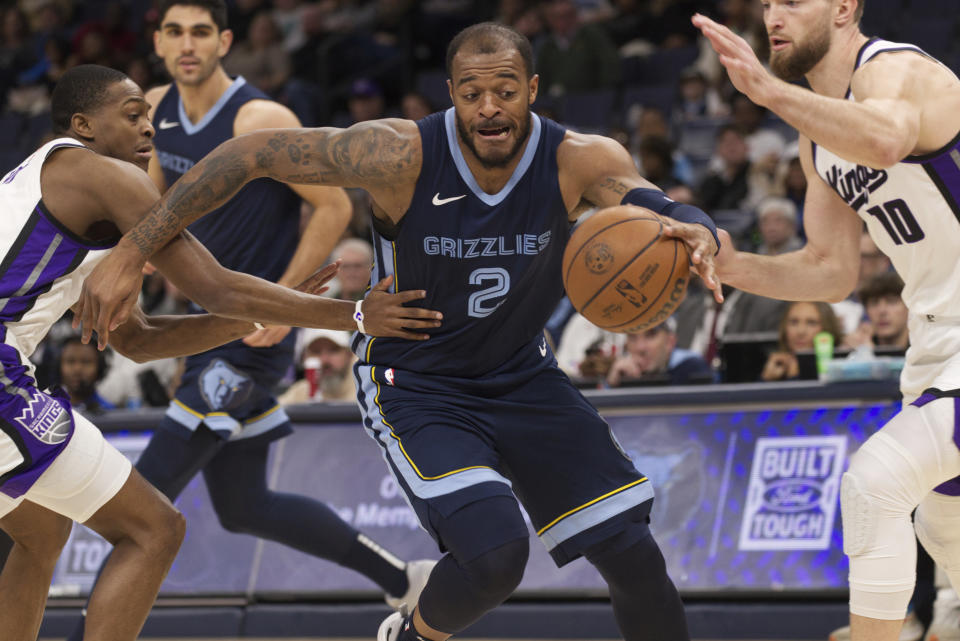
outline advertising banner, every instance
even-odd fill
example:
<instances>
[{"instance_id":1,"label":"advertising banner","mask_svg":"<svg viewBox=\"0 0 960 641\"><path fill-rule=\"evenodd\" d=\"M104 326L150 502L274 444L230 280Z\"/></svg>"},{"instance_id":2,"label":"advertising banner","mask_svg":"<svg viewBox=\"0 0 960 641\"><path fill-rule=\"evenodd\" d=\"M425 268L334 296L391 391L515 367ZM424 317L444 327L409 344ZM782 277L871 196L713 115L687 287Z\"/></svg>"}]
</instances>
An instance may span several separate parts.
<instances>
[{"instance_id":1,"label":"advertising banner","mask_svg":"<svg viewBox=\"0 0 960 641\"><path fill-rule=\"evenodd\" d=\"M604 414L614 434L637 468L652 480L656 494L650 525L664 553L670 574L681 591L714 592L734 589L791 591L846 588L847 561L842 552L838 499L840 478L851 453L899 409L899 403L832 402L823 406L752 409L612 410ZM402 559L439 558L434 541L420 528L375 444L358 423L300 424L294 434L272 446L269 484L274 490L315 497L384 548ZM187 538L163 588L163 594L371 593L377 587L362 576L334 564L272 542L226 532L219 524L199 474L176 503L188 520ZM581 558L558 570L532 531L531 555L520 590L529 594L604 591L604 585L593 568ZM109 546L83 527L76 527L55 574L54 594L85 594ZM146 442L143 435L109 436L110 440L133 459Z\"/></svg>"}]
</instances>

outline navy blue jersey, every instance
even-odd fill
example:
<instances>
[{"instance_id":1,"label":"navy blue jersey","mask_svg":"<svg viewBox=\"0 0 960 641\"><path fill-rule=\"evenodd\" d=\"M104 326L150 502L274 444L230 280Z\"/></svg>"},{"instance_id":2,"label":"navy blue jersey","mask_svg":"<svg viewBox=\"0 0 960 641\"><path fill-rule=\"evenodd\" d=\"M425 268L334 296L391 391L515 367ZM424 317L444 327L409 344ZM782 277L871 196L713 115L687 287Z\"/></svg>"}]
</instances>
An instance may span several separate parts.
<instances>
[{"instance_id":1,"label":"navy blue jersey","mask_svg":"<svg viewBox=\"0 0 960 641\"><path fill-rule=\"evenodd\" d=\"M418 304L444 313L442 325L424 342L390 338L358 337L355 341L356 354L366 363L439 375L461 377L484 377L554 359L537 358L535 344L540 339L544 324L562 296L561 259L571 227L559 187L556 151L566 131L554 122L532 114L529 141L511 178L500 192L488 195L481 189L468 168L458 144L453 108L418 121L423 151L423 163L410 207L393 234L374 232L375 260L373 282L393 273L395 290L425 289L428 297Z\"/></svg>"},{"instance_id":2,"label":"navy blue jersey","mask_svg":"<svg viewBox=\"0 0 960 641\"><path fill-rule=\"evenodd\" d=\"M191 224L188 228L224 267L276 282L287 267L299 241L300 199L288 186L270 179L257 179L247 184L227 203ZM156 131L154 142L168 187L213 149L234 136L234 123L239 107L252 100L270 98L238 77L199 123L194 124L187 117L176 84L172 84L156 108L153 121ZM248 348L239 341L188 359L188 366L208 361L216 354L233 353L230 360L240 366L247 364L237 359L250 360L249 367L265 367L279 376L285 373L291 359L294 337L292 332L283 342L273 348Z\"/></svg>"}]
</instances>

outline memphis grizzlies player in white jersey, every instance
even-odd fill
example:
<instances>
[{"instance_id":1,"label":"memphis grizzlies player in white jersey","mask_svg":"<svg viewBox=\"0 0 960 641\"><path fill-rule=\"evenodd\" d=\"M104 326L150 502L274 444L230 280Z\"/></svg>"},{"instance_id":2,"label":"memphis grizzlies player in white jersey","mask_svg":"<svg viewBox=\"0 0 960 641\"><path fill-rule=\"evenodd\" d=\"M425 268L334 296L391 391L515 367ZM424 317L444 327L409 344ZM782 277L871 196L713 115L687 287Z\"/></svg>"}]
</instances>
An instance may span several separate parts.
<instances>
[{"instance_id":1,"label":"memphis grizzlies player in white jersey","mask_svg":"<svg viewBox=\"0 0 960 641\"><path fill-rule=\"evenodd\" d=\"M717 258L721 278L736 287L765 296L798 300L842 300L857 282L858 240L863 223L906 283L902 296L911 313L909 327L911 342L901 380L905 408L860 448L843 478L841 494L845 551L850 557L851 638L855 641L896 641L914 585L916 548L910 514L916 508L916 535L956 588L960 581L960 293L960 82L951 71L915 46L867 38L858 28L864 0L763 0L764 18L771 45L770 67L779 79L765 70L747 43L727 29L700 15L692 18L716 50L736 87L799 129L801 162L808 179L804 220L809 244L798 252L772 257L733 252L729 243ZM783 81L805 77L813 91Z\"/></svg>"},{"instance_id":2,"label":"memphis grizzlies player in white jersey","mask_svg":"<svg viewBox=\"0 0 960 641\"><path fill-rule=\"evenodd\" d=\"M148 484L90 422L71 410L69 399L61 390L39 391L28 356L53 324L78 298L83 279L160 195L145 171L152 149L153 128L147 117L148 106L139 87L118 70L84 64L65 73L52 94L52 119L57 139L45 145L0 180L0 200L4 205L0 226L0 518L0 526L15 542L0 577L0 639L16 641L36 639L54 566L75 519L99 533L114 545L114 551L90 597L85 638L100 641L132 641L140 630L184 535L183 518L165 497ZM139 309L111 334L110 343L120 352L140 361L196 353L252 333L257 321L294 325L325 325L338 330L349 324L353 303L310 296L222 268L194 239L185 234L163 249L156 265L191 298L238 321L209 315L146 317ZM402 303L419 297L416 293L383 294L375 322L379 331L396 336L399 325L418 326ZM318 291L336 268L323 270L300 286L306 291Z\"/></svg>"}]
</instances>

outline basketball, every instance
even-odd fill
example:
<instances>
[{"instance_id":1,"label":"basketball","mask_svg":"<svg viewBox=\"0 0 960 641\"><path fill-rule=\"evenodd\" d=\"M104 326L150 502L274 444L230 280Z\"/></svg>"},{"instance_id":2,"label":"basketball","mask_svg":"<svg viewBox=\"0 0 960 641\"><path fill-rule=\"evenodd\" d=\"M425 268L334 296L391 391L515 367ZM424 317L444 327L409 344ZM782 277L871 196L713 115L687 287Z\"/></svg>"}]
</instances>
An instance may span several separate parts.
<instances>
[{"instance_id":1,"label":"basketball","mask_svg":"<svg viewBox=\"0 0 960 641\"><path fill-rule=\"evenodd\" d=\"M606 330L625 333L640 332L658 325L672 314L685 296L689 275L689 256L683 242L664 235L664 225L660 216L646 208L624 205L600 210L578 225L569 239L563 258L563 282L568 296L575 308L592 323Z\"/></svg>"}]
</instances>

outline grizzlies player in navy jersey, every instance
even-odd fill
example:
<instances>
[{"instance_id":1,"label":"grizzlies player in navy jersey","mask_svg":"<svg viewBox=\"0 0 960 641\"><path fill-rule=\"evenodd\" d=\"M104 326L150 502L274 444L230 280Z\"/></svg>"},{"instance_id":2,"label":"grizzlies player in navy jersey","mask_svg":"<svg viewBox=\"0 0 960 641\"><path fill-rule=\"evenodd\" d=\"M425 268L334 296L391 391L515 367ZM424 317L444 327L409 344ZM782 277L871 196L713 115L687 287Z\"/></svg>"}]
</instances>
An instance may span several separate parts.
<instances>
[{"instance_id":1,"label":"grizzlies player in navy jersey","mask_svg":"<svg viewBox=\"0 0 960 641\"><path fill-rule=\"evenodd\" d=\"M268 327L246 338L188 358L181 381L165 417L136 464L139 472L173 501L193 477L202 470L216 514L226 529L276 541L363 573L383 589L390 606L415 600L433 563L404 563L349 525L323 502L268 489L266 467L271 442L292 432L290 421L273 392L293 363L294 336L289 327ZM174 82L146 92L156 133L149 173L161 192L214 147L233 136L268 127L300 127L294 114L240 78L229 78L221 64L231 45L225 0L163 0L158 6L160 25L154 36L155 49ZM323 263L340 238L352 213L349 201L342 188L312 185L290 187L270 179L255 180L217 211L191 226L190 232L226 267L290 286L301 281ZM300 229L300 197L314 209L301 236ZM71 638L79 639L82 625Z\"/></svg>"},{"instance_id":2,"label":"grizzlies player in navy jersey","mask_svg":"<svg viewBox=\"0 0 960 641\"><path fill-rule=\"evenodd\" d=\"M227 199L246 182L262 176L300 183L362 187L371 193L375 214L376 279L390 275L398 287L424 287L426 305L442 311L445 323L422 342L376 338L364 334L364 302L357 305L356 374L365 427L378 444L421 522L446 554L435 567L412 615L393 614L380 626L381 639L447 639L507 598L520 582L528 554L528 531L517 500L524 505L541 539L558 566L584 555L609 584L615 614L624 638L634 641L682 641L688 638L682 604L647 524L654 489L614 442L608 426L559 369L542 332L544 323L562 295L560 262L572 221L588 207L635 203L665 213L672 233L687 242L695 268L719 297L711 262L718 245L709 218L698 209L674 203L639 175L628 153L612 139L575 133L530 112L538 87L528 40L502 24L484 23L465 29L451 42L447 59L453 108L418 121L384 120L360 123L348 129L277 130L241 136L220 146L181 178L137 229L124 238L88 285L81 317L108 330L103 321L124 316L121 299L156 243Z\"/></svg>"},{"instance_id":3,"label":"grizzlies player in navy jersey","mask_svg":"<svg viewBox=\"0 0 960 641\"><path fill-rule=\"evenodd\" d=\"M858 450L841 482L844 549L850 560L850 637L855 641L896 641L915 582L916 535L956 589L960 582L960 279L960 80L947 68L914 45L868 38L858 28L864 0L763 0L764 16L771 46L769 74L746 42L722 26L700 15L693 18L718 53L734 84L755 102L772 110L800 131L800 160L809 181L803 215L808 243L802 250L773 257L734 252L728 243L717 259L722 277L736 287L765 296L795 300L843 300L856 284L860 233L863 225L906 283L902 296L909 310L910 345L900 383L905 408ZM807 79L810 90L784 81ZM960 638L955 623L948 639ZM931 628L930 638L946 638Z\"/></svg>"},{"instance_id":4,"label":"grizzlies player in navy jersey","mask_svg":"<svg viewBox=\"0 0 960 641\"><path fill-rule=\"evenodd\" d=\"M146 482L88 420L71 410L69 399L61 390L39 390L28 356L79 295L82 281L119 238L160 196L146 172L153 132L142 91L125 74L103 67L83 64L66 72L51 95L53 128L57 136L0 180L0 200L5 204L0 224L0 430L0 527L16 542L0 574L0 639L16 641L36 639L55 563L69 535L72 521L82 522L114 544L114 550L89 598L86 638L101 641L133 641L140 630L184 535L184 519L164 496ZM241 320L206 315L147 317L136 307L129 321L112 332L109 343L119 352L140 361L199 352L254 332L253 320L343 328L354 303L299 294L257 278L224 269L186 232L155 256L154 263L186 294L209 309ZM418 326L402 303L417 297L415 292L393 296L378 292L377 331L402 336L400 325ZM312 292L336 271L330 268L303 285ZM373 306L367 303L367 321L372 321Z\"/></svg>"}]
</instances>

